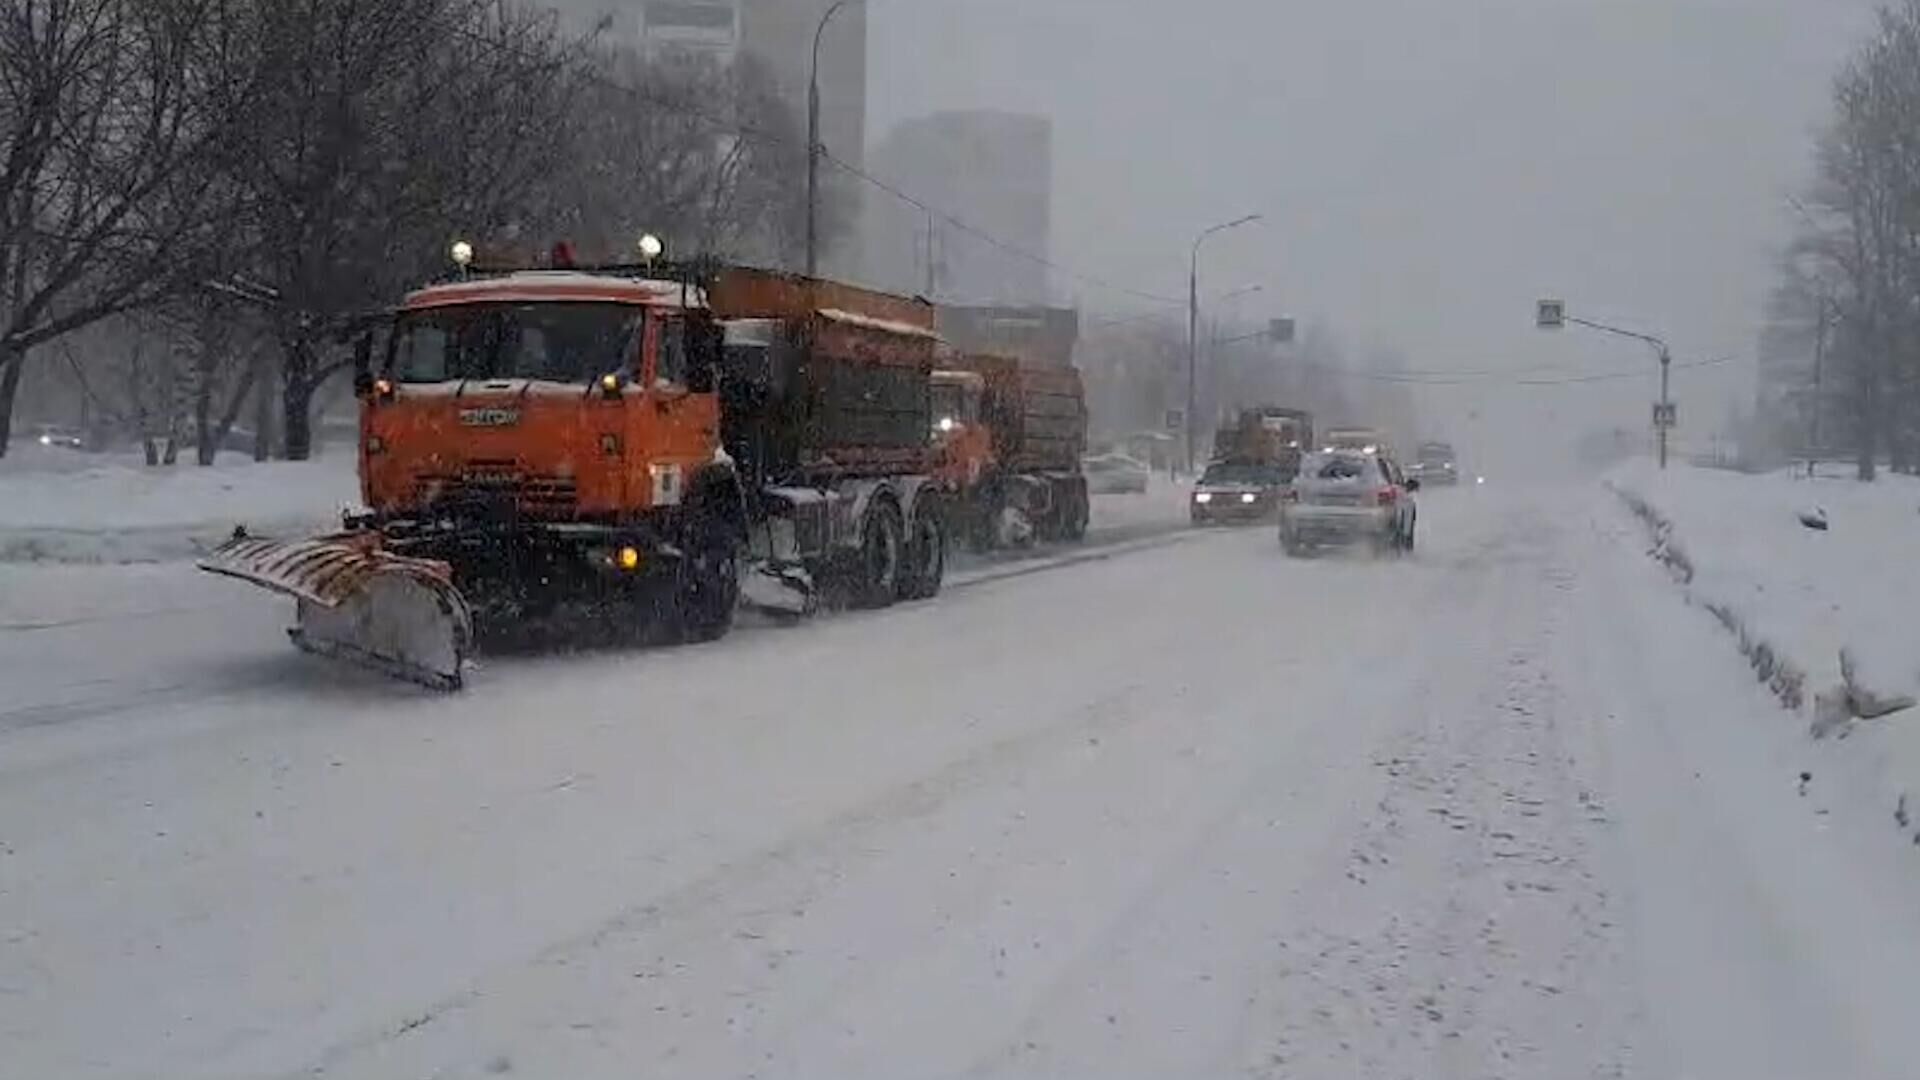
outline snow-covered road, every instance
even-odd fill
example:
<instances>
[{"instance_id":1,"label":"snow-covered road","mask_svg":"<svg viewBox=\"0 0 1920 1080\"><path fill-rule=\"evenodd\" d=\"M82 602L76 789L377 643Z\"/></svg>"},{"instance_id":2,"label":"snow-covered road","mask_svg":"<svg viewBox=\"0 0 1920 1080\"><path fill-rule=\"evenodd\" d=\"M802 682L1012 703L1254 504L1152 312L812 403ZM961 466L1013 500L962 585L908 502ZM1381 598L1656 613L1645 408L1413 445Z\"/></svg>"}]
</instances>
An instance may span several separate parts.
<instances>
[{"instance_id":1,"label":"snow-covered road","mask_svg":"<svg viewBox=\"0 0 1920 1080\"><path fill-rule=\"evenodd\" d=\"M819 1076L1908 1077L1920 1057L1907 991L1920 960L1920 858L1818 777L1799 792L1797 744L1722 633L1643 558L1636 523L1597 489L1434 492L1423 503L1422 551L1409 562L1283 559L1270 531L1184 533L1018 577L977 574L935 603L744 632L712 647L491 661L461 697L434 697L334 673L285 649L278 604L206 586L175 566L5 568L0 590L0 1076ZM97 602L103 573L126 589Z\"/></svg>"}]
</instances>

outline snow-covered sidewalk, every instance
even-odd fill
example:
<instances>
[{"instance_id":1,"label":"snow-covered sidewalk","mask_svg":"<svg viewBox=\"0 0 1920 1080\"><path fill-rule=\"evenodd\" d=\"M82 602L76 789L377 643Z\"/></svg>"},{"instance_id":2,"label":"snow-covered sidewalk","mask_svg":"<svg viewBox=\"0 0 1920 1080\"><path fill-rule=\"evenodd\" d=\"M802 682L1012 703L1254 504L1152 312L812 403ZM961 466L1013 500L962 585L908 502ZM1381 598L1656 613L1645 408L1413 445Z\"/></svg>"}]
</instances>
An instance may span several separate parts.
<instances>
[{"instance_id":1,"label":"snow-covered sidewalk","mask_svg":"<svg viewBox=\"0 0 1920 1080\"><path fill-rule=\"evenodd\" d=\"M1920 480L1887 474L1874 484L1860 484L1837 465L1813 480L1786 472L1758 475L1682 467L1660 472L1642 461L1616 471L1608 481L1663 533L1659 546L1696 603L1708 608L1735 634L1757 669L1818 736L1843 735L1848 746L1841 753L1893 807L1907 794L1920 801L1920 711L1878 712L1920 693L1920 635L1914 631L1920 606L1920 575L1911 562L1920 545Z\"/></svg>"},{"instance_id":2,"label":"snow-covered sidewalk","mask_svg":"<svg viewBox=\"0 0 1920 1080\"><path fill-rule=\"evenodd\" d=\"M238 523L260 533L299 535L338 525L341 511L360 504L352 454L338 453L312 461L258 464L230 455L211 468L185 461L171 467L147 468L135 456L79 454L24 446L0 467L0 562L156 562L191 558L223 540Z\"/></svg>"},{"instance_id":3,"label":"snow-covered sidewalk","mask_svg":"<svg viewBox=\"0 0 1920 1080\"><path fill-rule=\"evenodd\" d=\"M257 534L300 536L337 527L342 511L361 506L353 454L340 450L312 462L258 464L230 455L208 469L186 462L162 469L143 466L137 456L81 454L26 445L0 461L0 563L142 563L186 560L204 553L242 524ZM1147 494L1094 497L1090 539L1095 543L1123 543L1185 525L1188 487L1156 476Z\"/></svg>"}]
</instances>

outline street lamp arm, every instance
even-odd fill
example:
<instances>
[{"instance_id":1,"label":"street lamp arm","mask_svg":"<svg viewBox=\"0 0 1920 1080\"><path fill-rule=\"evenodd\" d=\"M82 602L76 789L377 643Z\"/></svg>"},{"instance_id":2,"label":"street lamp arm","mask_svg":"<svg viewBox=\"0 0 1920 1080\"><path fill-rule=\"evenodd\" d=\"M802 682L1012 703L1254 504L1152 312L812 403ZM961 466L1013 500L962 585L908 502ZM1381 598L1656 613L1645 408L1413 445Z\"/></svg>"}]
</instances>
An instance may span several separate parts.
<instances>
[{"instance_id":1,"label":"street lamp arm","mask_svg":"<svg viewBox=\"0 0 1920 1080\"><path fill-rule=\"evenodd\" d=\"M1662 339L1652 335L1596 322L1568 315L1563 318L1568 323L1598 331L1643 342L1654 347L1663 359L1670 355L1667 343Z\"/></svg>"},{"instance_id":2,"label":"street lamp arm","mask_svg":"<svg viewBox=\"0 0 1920 1080\"><path fill-rule=\"evenodd\" d=\"M829 24L841 9L860 0L837 0L825 12L817 26L812 49L812 72L817 73L824 34Z\"/></svg>"},{"instance_id":3,"label":"street lamp arm","mask_svg":"<svg viewBox=\"0 0 1920 1080\"><path fill-rule=\"evenodd\" d=\"M818 261L819 165L824 150L821 144L820 119L819 61L824 34L830 22L841 9L860 0L836 0L822 16L817 26L813 41L812 62L809 71L807 110L806 241L806 273L809 278L818 277Z\"/></svg>"},{"instance_id":4,"label":"street lamp arm","mask_svg":"<svg viewBox=\"0 0 1920 1080\"><path fill-rule=\"evenodd\" d=\"M1255 213L1247 215L1233 221L1218 224L1207 228L1201 231L1196 238L1193 245L1193 259L1197 261L1199 251L1206 240L1213 235L1231 229L1263 220L1263 215Z\"/></svg>"}]
</instances>

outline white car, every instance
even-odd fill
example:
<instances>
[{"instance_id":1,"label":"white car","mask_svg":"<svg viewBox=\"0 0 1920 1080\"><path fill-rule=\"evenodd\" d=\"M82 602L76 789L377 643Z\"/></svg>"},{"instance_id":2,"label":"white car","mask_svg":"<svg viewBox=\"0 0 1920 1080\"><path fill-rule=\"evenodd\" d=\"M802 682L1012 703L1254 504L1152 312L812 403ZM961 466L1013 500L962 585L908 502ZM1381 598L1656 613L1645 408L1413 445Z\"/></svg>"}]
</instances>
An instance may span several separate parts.
<instances>
[{"instance_id":1,"label":"white car","mask_svg":"<svg viewBox=\"0 0 1920 1080\"><path fill-rule=\"evenodd\" d=\"M1279 530L1280 544L1289 555L1302 554L1323 546L1368 543L1376 553L1400 553L1413 550L1418 510L1412 494L1420 488L1420 480L1406 477L1390 455L1353 450L1337 450L1308 455L1282 509Z\"/></svg>"},{"instance_id":2,"label":"white car","mask_svg":"<svg viewBox=\"0 0 1920 1080\"><path fill-rule=\"evenodd\" d=\"M1082 461L1089 494L1144 494L1147 490L1151 472L1147 465L1127 455L1116 453L1089 455Z\"/></svg>"}]
</instances>

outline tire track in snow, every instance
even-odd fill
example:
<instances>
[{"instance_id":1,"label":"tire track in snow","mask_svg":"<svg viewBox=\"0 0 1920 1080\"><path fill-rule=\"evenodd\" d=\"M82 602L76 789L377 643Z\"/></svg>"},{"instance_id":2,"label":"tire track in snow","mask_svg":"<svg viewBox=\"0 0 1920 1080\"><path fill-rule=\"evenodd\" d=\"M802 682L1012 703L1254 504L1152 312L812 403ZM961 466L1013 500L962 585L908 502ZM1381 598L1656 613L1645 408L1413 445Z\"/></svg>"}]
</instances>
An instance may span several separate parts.
<instances>
[{"instance_id":1,"label":"tire track in snow","mask_svg":"<svg viewBox=\"0 0 1920 1080\"><path fill-rule=\"evenodd\" d=\"M1460 1077L1625 1076L1633 1055L1618 968L1617 902L1588 859L1589 836L1607 822L1604 801L1569 729L1595 722L1557 688L1550 670L1572 572L1550 554L1558 539L1536 518L1502 545L1520 560L1488 573L1489 597L1461 620L1484 626L1486 651L1466 701L1429 675L1434 695L1374 760L1385 788L1338 867L1328 865L1305 923L1284 943L1276 980L1261 988L1240 1067L1254 1076Z\"/></svg>"}]
</instances>

